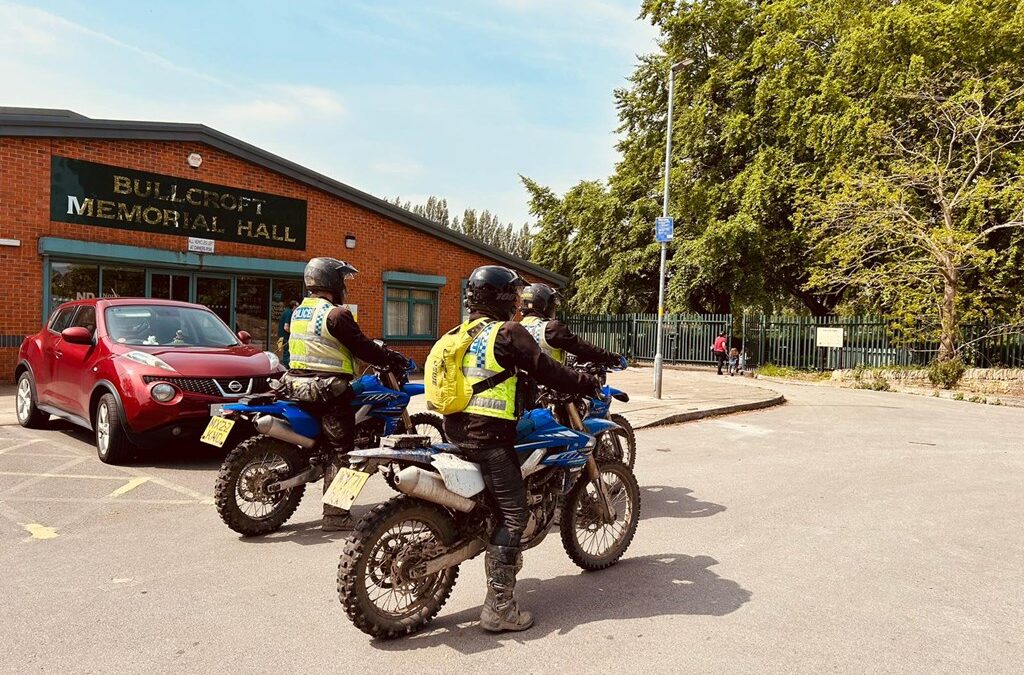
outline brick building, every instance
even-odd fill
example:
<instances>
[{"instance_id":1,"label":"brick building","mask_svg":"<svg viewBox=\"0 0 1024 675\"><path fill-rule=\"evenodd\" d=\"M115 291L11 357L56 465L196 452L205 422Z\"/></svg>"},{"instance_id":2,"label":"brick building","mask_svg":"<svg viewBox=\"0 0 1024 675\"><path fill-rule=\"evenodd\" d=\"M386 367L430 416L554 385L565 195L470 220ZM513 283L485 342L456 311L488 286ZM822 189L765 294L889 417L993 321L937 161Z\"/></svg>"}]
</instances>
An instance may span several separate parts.
<instances>
[{"instance_id":1,"label":"brick building","mask_svg":"<svg viewBox=\"0 0 1024 675\"><path fill-rule=\"evenodd\" d=\"M561 284L564 278L445 228L346 185L202 125L88 119L70 111L0 108L0 294L5 310L0 316L0 381L12 382L17 351L23 336L36 332L54 307L69 299L114 295L174 298L206 304L237 330L248 330L254 342L271 348L276 341L279 316L288 300L300 298L302 268L311 256L331 256L348 260L360 270L348 298L366 335L380 336L421 363L437 334L460 321L464 280L475 266L495 263L513 267L529 278Z\"/></svg>"}]
</instances>

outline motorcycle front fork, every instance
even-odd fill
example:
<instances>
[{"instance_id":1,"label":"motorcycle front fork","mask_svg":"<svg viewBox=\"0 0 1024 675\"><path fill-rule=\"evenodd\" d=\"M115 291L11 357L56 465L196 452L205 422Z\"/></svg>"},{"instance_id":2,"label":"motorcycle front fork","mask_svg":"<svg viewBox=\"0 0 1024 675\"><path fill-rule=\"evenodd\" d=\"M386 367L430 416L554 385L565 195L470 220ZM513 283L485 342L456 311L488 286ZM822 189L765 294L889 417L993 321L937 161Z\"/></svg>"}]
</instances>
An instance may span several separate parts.
<instances>
[{"instance_id":1,"label":"motorcycle front fork","mask_svg":"<svg viewBox=\"0 0 1024 675\"><path fill-rule=\"evenodd\" d=\"M607 524L615 521L617 515L606 485L602 479L600 470L596 460L595 452L590 452L584 469L588 480L593 483L600 498L598 502L601 517ZM565 407L570 424L576 431L586 431L578 409L574 403L570 402Z\"/></svg>"},{"instance_id":2,"label":"motorcycle front fork","mask_svg":"<svg viewBox=\"0 0 1024 675\"><path fill-rule=\"evenodd\" d=\"M406 435L414 433L410 417L407 406L402 412L401 418ZM389 371L386 373L387 379L387 383L390 388L397 391L401 391L401 387L395 374Z\"/></svg>"}]
</instances>

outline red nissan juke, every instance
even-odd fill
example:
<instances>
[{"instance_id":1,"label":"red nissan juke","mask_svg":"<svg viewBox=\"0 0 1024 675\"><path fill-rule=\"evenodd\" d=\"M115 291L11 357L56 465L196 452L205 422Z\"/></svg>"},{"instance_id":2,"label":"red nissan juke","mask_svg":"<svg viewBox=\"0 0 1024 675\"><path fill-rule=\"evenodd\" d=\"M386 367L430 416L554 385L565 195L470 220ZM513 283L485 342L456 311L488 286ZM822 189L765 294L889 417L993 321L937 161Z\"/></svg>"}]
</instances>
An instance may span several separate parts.
<instances>
[{"instance_id":1,"label":"red nissan juke","mask_svg":"<svg viewBox=\"0 0 1024 675\"><path fill-rule=\"evenodd\" d=\"M236 336L218 316L204 306L176 301L134 298L111 298L69 302L58 307L40 332L23 340L16 369L16 414L22 427L42 428L51 415L61 417L94 432L99 459L116 465L129 459L135 450L196 440L209 420L210 404L223 403L268 390L268 379L284 372L276 356L249 344L245 331Z\"/></svg>"}]
</instances>

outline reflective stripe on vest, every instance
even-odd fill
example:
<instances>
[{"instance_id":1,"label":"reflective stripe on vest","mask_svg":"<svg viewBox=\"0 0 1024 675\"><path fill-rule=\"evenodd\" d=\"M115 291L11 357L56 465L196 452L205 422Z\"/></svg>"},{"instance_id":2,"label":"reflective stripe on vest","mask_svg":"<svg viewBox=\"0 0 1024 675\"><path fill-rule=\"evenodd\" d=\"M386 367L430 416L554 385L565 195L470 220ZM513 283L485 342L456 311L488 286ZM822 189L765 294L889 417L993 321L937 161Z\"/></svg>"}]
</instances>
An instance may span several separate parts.
<instances>
[{"instance_id":1,"label":"reflective stripe on vest","mask_svg":"<svg viewBox=\"0 0 1024 675\"><path fill-rule=\"evenodd\" d=\"M294 310L290 324L289 349L290 355L289 368L293 369L321 371L355 375L355 360L350 350L328 332L327 317L335 306L326 299L315 297L306 297L298 308Z\"/></svg>"},{"instance_id":2,"label":"reflective stripe on vest","mask_svg":"<svg viewBox=\"0 0 1024 675\"><path fill-rule=\"evenodd\" d=\"M530 316L524 317L521 323L538 343L543 353L544 353L559 363L564 365L566 356L565 350L556 348L550 345L546 338L546 328L549 322L538 317Z\"/></svg>"},{"instance_id":3,"label":"reflective stripe on vest","mask_svg":"<svg viewBox=\"0 0 1024 675\"><path fill-rule=\"evenodd\" d=\"M495 340L503 322L493 322L488 324L474 340L466 352L463 362L463 375L467 383L472 385L505 370L496 360L494 352ZM468 405L463 412L485 416L511 420L516 420L515 407L517 378L514 376L493 387L472 396Z\"/></svg>"}]
</instances>

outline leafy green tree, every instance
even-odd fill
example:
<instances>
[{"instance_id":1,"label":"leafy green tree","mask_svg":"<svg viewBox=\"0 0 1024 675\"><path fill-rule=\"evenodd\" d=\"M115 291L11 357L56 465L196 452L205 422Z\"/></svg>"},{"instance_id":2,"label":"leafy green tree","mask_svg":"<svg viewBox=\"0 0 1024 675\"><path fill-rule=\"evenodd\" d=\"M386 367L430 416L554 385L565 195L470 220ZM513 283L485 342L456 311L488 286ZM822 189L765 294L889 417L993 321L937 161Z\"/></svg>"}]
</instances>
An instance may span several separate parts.
<instances>
[{"instance_id":1,"label":"leafy green tree","mask_svg":"<svg viewBox=\"0 0 1024 675\"><path fill-rule=\"evenodd\" d=\"M502 223L498 217L486 209L478 214L475 209L465 209L460 220L459 216L450 217L447 200L430 195L423 204L413 204L408 200L404 202L397 197L390 202L408 211L516 256L526 258L530 255L531 232L528 223L518 227L511 223Z\"/></svg>"}]
</instances>

